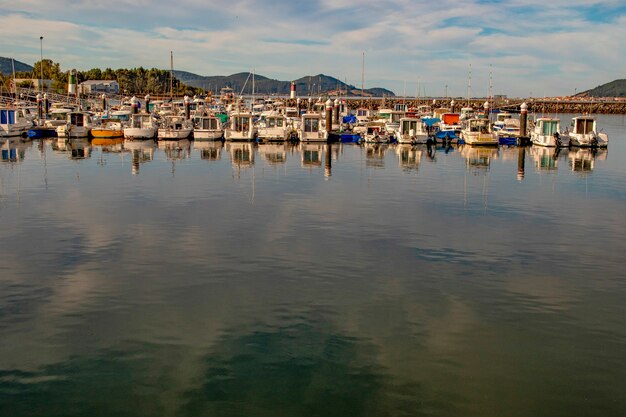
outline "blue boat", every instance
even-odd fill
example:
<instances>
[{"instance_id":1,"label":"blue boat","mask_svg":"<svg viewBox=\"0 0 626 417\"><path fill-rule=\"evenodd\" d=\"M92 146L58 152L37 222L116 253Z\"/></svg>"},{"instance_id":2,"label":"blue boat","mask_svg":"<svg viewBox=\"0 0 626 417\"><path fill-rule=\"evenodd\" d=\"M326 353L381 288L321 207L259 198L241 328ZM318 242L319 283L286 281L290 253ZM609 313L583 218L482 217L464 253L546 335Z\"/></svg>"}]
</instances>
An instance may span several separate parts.
<instances>
[{"instance_id":1,"label":"blue boat","mask_svg":"<svg viewBox=\"0 0 626 417\"><path fill-rule=\"evenodd\" d=\"M56 130L53 128L38 126L36 126L28 130L27 134L30 139L38 139L45 138L56 137Z\"/></svg>"},{"instance_id":2,"label":"blue boat","mask_svg":"<svg viewBox=\"0 0 626 417\"><path fill-rule=\"evenodd\" d=\"M340 134L340 141L343 143L357 143L361 141L361 137L359 134L351 132L344 132Z\"/></svg>"}]
</instances>

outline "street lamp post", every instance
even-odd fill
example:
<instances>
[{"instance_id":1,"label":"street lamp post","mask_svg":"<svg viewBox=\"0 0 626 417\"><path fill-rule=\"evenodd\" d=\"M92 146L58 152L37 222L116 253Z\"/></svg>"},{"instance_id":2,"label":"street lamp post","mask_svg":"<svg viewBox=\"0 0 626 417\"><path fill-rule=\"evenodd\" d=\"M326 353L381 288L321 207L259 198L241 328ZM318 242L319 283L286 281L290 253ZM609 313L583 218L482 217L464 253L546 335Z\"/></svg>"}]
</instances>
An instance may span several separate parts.
<instances>
[{"instance_id":1,"label":"street lamp post","mask_svg":"<svg viewBox=\"0 0 626 417\"><path fill-rule=\"evenodd\" d=\"M43 90L43 36L40 36L40 50L41 54L40 67L41 80L40 81L40 88L42 92Z\"/></svg>"}]
</instances>

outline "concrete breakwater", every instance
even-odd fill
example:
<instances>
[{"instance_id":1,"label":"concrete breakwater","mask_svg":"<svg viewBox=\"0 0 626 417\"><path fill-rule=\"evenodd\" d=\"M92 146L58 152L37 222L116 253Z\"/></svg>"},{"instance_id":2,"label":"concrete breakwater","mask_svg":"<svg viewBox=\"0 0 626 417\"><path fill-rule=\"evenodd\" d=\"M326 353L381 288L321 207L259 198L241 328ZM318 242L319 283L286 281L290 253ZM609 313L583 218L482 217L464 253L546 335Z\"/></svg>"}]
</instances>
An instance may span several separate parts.
<instances>
[{"instance_id":1,"label":"concrete breakwater","mask_svg":"<svg viewBox=\"0 0 626 417\"><path fill-rule=\"evenodd\" d=\"M530 99L521 99L495 100L491 102L491 108L515 112L519 112L520 106L523 102L527 103L529 112L592 114L626 114L626 100L617 101L612 99L602 100L557 99ZM350 109L366 108L374 110L381 108L393 108L398 104L405 104L408 108L427 105L432 109L441 107L452 108L451 102L454 100L454 109L457 113L461 107L471 107L478 111L484 111L484 103L488 100L485 98L468 100L437 98L417 100L413 99L387 98L362 99L358 98L347 98L347 104ZM305 108L309 105L307 100L303 98L300 103L300 108ZM287 106L296 106L296 99L287 99Z\"/></svg>"}]
</instances>

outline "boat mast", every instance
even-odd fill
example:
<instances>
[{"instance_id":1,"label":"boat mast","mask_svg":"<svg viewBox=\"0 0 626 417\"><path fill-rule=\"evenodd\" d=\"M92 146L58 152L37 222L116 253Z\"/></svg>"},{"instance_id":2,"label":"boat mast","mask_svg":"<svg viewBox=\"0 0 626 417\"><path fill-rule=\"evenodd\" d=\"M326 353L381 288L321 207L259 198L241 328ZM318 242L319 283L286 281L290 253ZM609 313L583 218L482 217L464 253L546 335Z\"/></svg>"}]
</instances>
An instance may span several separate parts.
<instances>
[{"instance_id":1,"label":"boat mast","mask_svg":"<svg viewBox=\"0 0 626 417\"><path fill-rule=\"evenodd\" d=\"M471 107L470 99L471 97L471 64L469 65L468 82L468 88L467 99L468 107Z\"/></svg>"},{"instance_id":2,"label":"boat mast","mask_svg":"<svg viewBox=\"0 0 626 417\"><path fill-rule=\"evenodd\" d=\"M173 51L171 51L170 68L170 100L173 100Z\"/></svg>"},{"instance_id":3,"label":"boat mast","mask_svg":"<svg viewBox=\"0 0 626 417\"><path fill-rule=\"evenodd\" d=\"M12 58L11 57L12 65L13 83L12 82L13 86L14 100L17 101L17 87L15 79L16 78L15 73L14 59Z\"/></svg>"},{"instance_id":4,"label":"boat mast","mask_svg":"<svg viewBox=\"0 0 626 417\"><path fill-rule=\"evenodd\" d=\"M364 66L365 52L363 52L362 55L362 83L361 87L362 93L361 92L362 99L363 101L364 97Z\"/></svg>"},{"instance_id":5,"label":"boat mast","mask_svg":"<svg viewBox=\"0 0 626 417\"><path fill-rule=\"evenodd\" d=\"M492 90L493 90L492 79L492 64L490 64L489 81L489 110L491 111L493 110L492 99L493 95Z\"/></svg>"}]
</instances>

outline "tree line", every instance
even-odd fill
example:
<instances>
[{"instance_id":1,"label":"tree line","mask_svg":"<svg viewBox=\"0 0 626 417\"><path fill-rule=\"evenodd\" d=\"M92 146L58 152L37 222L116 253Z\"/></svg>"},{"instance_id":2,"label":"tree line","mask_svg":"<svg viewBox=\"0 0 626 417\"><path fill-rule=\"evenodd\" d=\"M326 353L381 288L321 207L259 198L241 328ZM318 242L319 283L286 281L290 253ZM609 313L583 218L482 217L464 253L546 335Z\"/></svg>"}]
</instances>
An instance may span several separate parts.
<instances>
[{"instance_id":1,"label":"tree line","mask_svg":"<svg viewBox=\"0 0 626 417\"><path fill-rule=\"evenodd\" d=\"M129 69L115 69L108 68L104 70L96 68L85 71L77 71L77 84L90 80L116 80L120 87L120 93L126 95L141 95L145 94L158 95L170 95L170 71L153 68L147 69L140 67ZM43 69L43 78L52 80L51 88L54 92L62 94L66 92L69 74L61 69L60 64L48 59L34 63L33 72L16 72L16 78L40 78ZM172 83L172 93L176 96L201 94L205 90L185 85L173 76ZM0 81L8 90L10 77L4 76Z\"/></svg>"}]
</instances>

